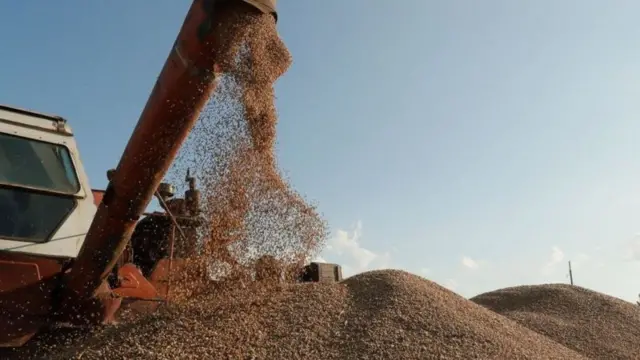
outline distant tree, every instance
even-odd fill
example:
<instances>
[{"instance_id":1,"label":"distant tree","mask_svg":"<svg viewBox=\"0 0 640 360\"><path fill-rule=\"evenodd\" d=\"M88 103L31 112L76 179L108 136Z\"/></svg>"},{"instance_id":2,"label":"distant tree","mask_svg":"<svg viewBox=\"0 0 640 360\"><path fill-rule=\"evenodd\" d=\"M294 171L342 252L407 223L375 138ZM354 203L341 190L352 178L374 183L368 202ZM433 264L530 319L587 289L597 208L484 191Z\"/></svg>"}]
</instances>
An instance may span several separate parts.
<instances>
[{"instance_id":1,"label":"distant tree","mask_svg":"<svg viewBox=\"0 0 640 360\"><path fill-rule=\"evenodd\" d=\"M639 299L637 302L636 300L637 305L639 305L640 307L640 301ZM638 296L639 298L640 299L640 293Z\"/></svg>"}]
</instances>

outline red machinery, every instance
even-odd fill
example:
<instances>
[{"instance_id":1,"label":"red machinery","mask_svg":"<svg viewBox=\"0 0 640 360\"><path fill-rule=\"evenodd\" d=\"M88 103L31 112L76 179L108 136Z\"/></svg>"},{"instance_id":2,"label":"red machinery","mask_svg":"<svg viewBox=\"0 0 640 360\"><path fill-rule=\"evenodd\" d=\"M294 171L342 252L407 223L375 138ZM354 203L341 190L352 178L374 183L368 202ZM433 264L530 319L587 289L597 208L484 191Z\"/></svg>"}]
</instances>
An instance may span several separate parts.
<instances>
[{"instance_id":1,"label":"red machinery","mask_svg":"<svg viewBox=\"0 0 640 360\"><path fill-rule=\"evenodd\" d=\"M161 181L215 87L214 74L225 28L240 14L258 11L275 15L275 0L194 0L172 49L117 167L110 175L110 182L105 192L92 192L81 163L70 128L62 118L9 107L0 107L0 347L22 346L43 327L56 321L80 324L109 322L125 299L152 300L162 295L161 276L155 276L166 264L148 257L146 267L123 262L136 260L121 256L132 236L142 238L149 236L154 213L139 221L154 194L159 193L167 200L173 194ZM187 222L197 210L196 192L192 192L185 200L193 205L184 217ZM116 268L118 279L109 278Z\"/></svg>"}]
</instances>

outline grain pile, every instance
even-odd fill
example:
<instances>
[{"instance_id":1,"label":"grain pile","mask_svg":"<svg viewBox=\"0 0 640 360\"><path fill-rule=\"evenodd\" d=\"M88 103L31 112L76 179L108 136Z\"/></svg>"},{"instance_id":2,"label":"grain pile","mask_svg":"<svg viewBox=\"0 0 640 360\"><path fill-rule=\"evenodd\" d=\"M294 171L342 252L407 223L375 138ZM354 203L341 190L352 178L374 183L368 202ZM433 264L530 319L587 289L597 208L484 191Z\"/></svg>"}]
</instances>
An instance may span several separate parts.
<instances>
[{"instance_id":1,"label":"grain pile","mask_svg":"<svg viewBox=\"0 0 640 360\"><path fill-rule=\"evenodd\" d=\"M343 334L346 338L342 347L352 349L351 354L363 353L378 359L581 359L578 354L505 318L485 309L434 283L403 271L385 270L356 275L344 281L349 290L351 297L346 328Z\"/></svg>"},{"instance_id":2,"label":"grain pile","mask_svg":"<svg viewBox=\"0 0 640 360\"><path fill-rule=\"evenodd\" d=\"M236 288L223 294L212 292L184 304L171 306L149 317L115 327L104 329L72 346L60 348L54 353L41 357L50 360L75 359L286 359L493 359L583 359L580 355L552 341L423 278L402 271L386 270L368 272L350 278L339 284L263 285L255 282L245 289Z\"/></svg>"},{"instance_id":3,"label":"grain pile","mask_svg":"<svg viewBox=\"0 0 640 360\"><path fill-rule=\"evenodd\" d=\"M637 305L609 296L576 286L561 284L526 286L508 288L478 295L471 300L513 320L593 359L638 359L640 355L640 312Z\"/></svg>"},{"instance_id":4,"label":"grain pile","mask_svg":"<svg viewBox=\"0 0 640 360\"><path fill-rule=\"evenodd\" d=\"M346 291L343 286L308 284L293 287L282 285L265 285L253 282L249 287L229 289L223 293L200 294L197 300L170 306L152 315L117 326L105 328L80 338L73 336L71 344L59 346L53 351L46 351L15 359L37 359L58 360L79 359L112 360L138 359L142 360L183 359L297 359L308 353L309 358L322 358L320 351L325 350L334 336L335 324L339 324Z\"/></svg>"}]
</instances>

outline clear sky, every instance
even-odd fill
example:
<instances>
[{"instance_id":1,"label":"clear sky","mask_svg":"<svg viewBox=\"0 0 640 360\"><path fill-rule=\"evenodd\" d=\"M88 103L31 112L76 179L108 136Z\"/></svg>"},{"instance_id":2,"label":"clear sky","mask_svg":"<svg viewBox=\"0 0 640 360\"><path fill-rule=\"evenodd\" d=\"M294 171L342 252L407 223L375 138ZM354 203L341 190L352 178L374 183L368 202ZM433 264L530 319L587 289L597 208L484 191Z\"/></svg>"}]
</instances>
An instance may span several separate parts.
<instances>
[{"instance_id":1,"label":"clear sky","mask_svg":"<svg viewBox=\"0 0 640 360\"><path fill-rule=\"evenodd\" d=\"M526 283L567 282L567 260L573 260L575 283L633 301L640 290L640 146L640 47L639 3L634 1L481 1L374 0L280 1L280 33L294 56L294 65L278 83L279 159L297 189L317 202L332 228L332 239L322 258L343 264L348 274L378 267L402 268L435 280L466 296L502 287ZM123 1L6 1L0 2L0 102L66 116L72 124L93 188L106 186L105 170L116 165L191 2L183 0Z\"/></svg>"}]
</instances>

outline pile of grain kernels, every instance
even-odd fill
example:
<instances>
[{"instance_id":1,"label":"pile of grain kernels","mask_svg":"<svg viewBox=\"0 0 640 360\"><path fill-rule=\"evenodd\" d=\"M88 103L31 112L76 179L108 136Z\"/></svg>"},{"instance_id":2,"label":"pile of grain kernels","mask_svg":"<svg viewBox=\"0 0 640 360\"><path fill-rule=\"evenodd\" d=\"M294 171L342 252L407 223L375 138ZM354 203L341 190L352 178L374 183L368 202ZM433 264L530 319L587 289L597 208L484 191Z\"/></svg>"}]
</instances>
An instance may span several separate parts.
<instances>
[{"instance_id":1,"label":"pile of grain kernels","mask_svg":"<svg viewBox=\"0 0 640 360\"><path fill-rule=\"evenodd\" d=\"M345 337L342 348L350 349L351 358L359 358L356 354L360 353L378 359L581 359L578 354L505 318L485 309L434 283L403 271L385 270L359 274L344 281L351 293L347 315L348 322L341 336Z\"/></svg>"},{"instance_id":2,"label":"pile of grain kernels","mask_svg":"<svg viewBox=\"0 0 640 360\"><path fill-rule=\"evenodd\" d=\"M580 287L561 284L547 285L525 286L508 288L478 295L471 300L513 320L593 359L640 359L640 309L637 305Z\"/></svg>"},{"instance_id":3,"label":"pile of grain kernels","mask_svg":"<svg viewBox=\"0 0 640 360\"><path fill-rule=\"evenodd\" d=\"M510 320L473 303L432 282L401 271L386 270L361 274L348 279L343 284L268 284L252 283L245 289L235 288L200 296L178 306L171 306L148 317L98 331L92 335L40 358L53 360L72 359L303 359L497 359L560 359L564 360L583 359L580 355Z\"/></svg>"}]
</instances>

